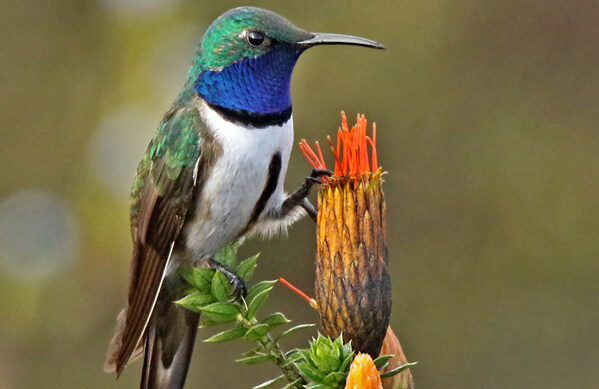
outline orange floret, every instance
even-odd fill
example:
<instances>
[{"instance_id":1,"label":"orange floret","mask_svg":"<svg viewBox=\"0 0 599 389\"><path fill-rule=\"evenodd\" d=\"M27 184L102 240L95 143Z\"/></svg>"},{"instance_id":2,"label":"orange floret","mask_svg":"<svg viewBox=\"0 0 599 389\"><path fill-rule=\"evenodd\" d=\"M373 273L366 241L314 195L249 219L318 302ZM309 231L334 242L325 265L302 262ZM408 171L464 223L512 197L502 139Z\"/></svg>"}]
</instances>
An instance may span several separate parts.
<instances>
[{"instance_id":1,"label":"orange floret","mask_svg":"<svg viewBox=\"0 0 599 389\"><path fill-rule=\"evenodd\" d=\"M372 137L367 135L367 121L364 115L357 115L357 119L356 123L350 130L347 123L347 119L345 114L342 110L342 124L337 133L336 146L333 142L330 137L327 137L330 147L335 159L334 176L339 177L359 178L364 175L375 173L379 168L378 164L376 146L376 123L373 123ZM326 169L326 165L318 141L316 144L317 155L305 140L301 140L300 147L302 152L311 165L315 168ZM371 150L371 157L369 158L369 147Z\"/></svg>"},{"instance_id":2,"label":"orange floret","mask_svg":"<svg viewBox=\"0 0 599 389\"><path fill-rule=\"evenodd\" d=\"M376 367L370 355L363 353L359 353L354 359L350 367L350 370L346 382L345 389L383 389L380 376Z\"/></svg>"}]
</instances>

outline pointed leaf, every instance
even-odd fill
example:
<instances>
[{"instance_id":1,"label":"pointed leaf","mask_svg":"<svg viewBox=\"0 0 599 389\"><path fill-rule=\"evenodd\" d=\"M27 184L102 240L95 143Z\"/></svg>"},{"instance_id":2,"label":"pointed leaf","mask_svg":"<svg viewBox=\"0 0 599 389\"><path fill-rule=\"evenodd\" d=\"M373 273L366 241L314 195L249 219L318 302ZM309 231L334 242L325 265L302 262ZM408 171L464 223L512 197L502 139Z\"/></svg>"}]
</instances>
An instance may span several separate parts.
<instances>
[{"instance_id":1,"label":"pointed leaf","mask_svg":"<svg viewBox=\"0 0 599 389\"><path fill-rule=\"evenodd\" d=\"M245 280L246 282L250 280L252 276L257 265L257 260L260 254L256 254L256 255L247 259L243 261L237 266L236 270L236 274L241 278Z\"/></svg>"},{"instance_id":2,"label":"pointed leaf","mask_svg":"<svg viewBox=\"0 0 599 389\"><path fill-rule=\"evenodd\" d=\"M256 364L268 361L275 359L274 355L266 354L264 355L257 355L239 359L236 360L236 362L246 364Z\"/></svg>"},{"instance_id":3,"label":"pointed leaf","mask_svg":"<svg viewBox=\"0 0 599 389\"><path fill-rule=\"evenodd\" d=\"M283 332L276 337L275 340L276 341L292 333L306 328L310 328L315 326L315 324L301 324L296 326L295 326Z\"/></svg>"},{"instance_id":4,"label":"pointed leaf","mask_svg":"<svg viewBox=\"0 0 599 389\"><path fill-rule=\"evenodd\" d=\"M230 330L224 331L214 335L209 338L204 340L204 342L209 342L211 343L228 341L241 338L246 334L248 330L243 327L239 327Z\"/></svg>"},{"instance_id":5,"label":"pointed leaf","mask_svg":"<svg viewBox=\"0 0 599 389\"><path fill-rule=\"evenodd\" d=\"M392 354L388 354L386 355L382 355L378 357L373 361L377 369L378 370L379 370L383 368L387 365L389 360L395 356Z\"/></svg>"},{"instance_id":6,"label":"pointed leaf","mask_svg":"<svg viewBox=\"0 0 599 389\"><path fill-rule=\"evenodd\" d=\"M204 306L214 302L214 298L210 294L206 294L195 292L186 296L179 300L175 301L175 303L185 308L194 312L200 312L201 308Z\"/></svg>"},{"instance_id":7,"label":"pointed leaf","mask_svg":"<svg viewBox=\"0 0 599 389\"><path fill-rule=\"evenodd\" d=\"M264 338L268 332L268 325L264 324L259 324L249 329L245 335L245 339L249 341L256 341L260 340Z\"/></svg>"},{"instance_id":8,"label":"pointed leaf","mask_svg":"<svg viewBox=\"0 0 599 389\"><path fill-rule=\"evenodd\" d=\"M233 321L237 320L241 315L241 311L238 305L233 303L229 303L217 302L205 306L201 308L201 312L214 322L221 323Z\"/></svg>"},{"instance_id":9,"label":"pointed leaf","mask_svg":"<svg viewBox=\"0 0 599 389\"><path fill-rule=\"evenodd\" d=\"M324 377L323 382L328 385L335 386L333 385L341 383L345 382L347 376L347 372L343 372L335 371L328 374Z\"/></svg>"},{"instance_id":10,"label":"pointed leaf","mask_svg":"<svg viewBox=\"0 0 599 389\"><path fill-rule=\"evenodd\" d=\"M290 320L286 318L284 314L278 312L272 314L268 316L264 319L263 318L262 323L266 324L271 328L291 322Z\"/></svg>"},{"instance_id":11,"label":"pointed leaf","mask_svg":"<svg viewBox=\"0 0 599 389\"><path fill-rule=\"evenodd\" d=\"M263 281L259 282L255 285L249 289L247 296L245 297L245 301L249 303L256 295L262 292L262 291L273 287L273 286L277 281L275 280L271 280L273 281Z\"/></svg>"},{"instance_id":12,"label":"pointed leaf","mask_svg":"<svg viewBox=\"0 0 599 389\"><path fill-rule=\"evenodd\" d=\"M286 377L283 375L280 376L262 383L253 387L253 389L264 389L280 381Z\"/></svg>"},{"instance_id":13,"label":"pointed leaf","mask_svg":"<svg viewBox=\"0 0 599 389\"><path fill-rule=\"evenodd\" d=\"M291 382L281 389L290 389L294 387L302 382L302 378L299 378Z\"/></svg>"},{"instance_id":14,"label":"pointed leaf","mask_svg":"<svg viewBox=\"0 0 599 389\"><path fill-rule=\"evenodd\" d=\"M200 292L207 293L210 289L215 270L207 268L193 268L188 271L182 272L182 275L185 280Z\"/></svg>"},{"instance_id":15,"label":"pointed leaf","mask_svg":"<svg viewBox=\"0 0 599 389\"><path fill-rule=\"evenodd\" d=\"M304 363L297 364L301 374L307 378L312 381L315 381L319 383L322 383L324 378L324 374L322 372L315 368L305 363Z\"/></svg>"},{"instance_id":16,"label":"pointed leaf","mask_svg":"<svg viewBox=\"0 0 599 389\"><path fill-rule=\"evenodd\" d=\"M255 317L258 312L265 302L273 287L271 286L253 297L249 302L248 305L247 317L251 319Z\"/></svg>"},{"instance_id":17,"label":"pointed leaf","mask_svg":"<svg viewBox=\"0 0 599 389\"><path fill-rule=\"evenodd\" d=\"M415 362L411 363L407 363L380 375L381 378L391 377L392 376L400 373L404 370L410 367L414 366L418 364L418 362Z\"/></svg>"},{"instance_id":18,"label":"pointed leaf","mask_svg":"<svg viewBox=\"0 0 599 389\"><path fill-rule=\"evenodd\" d=\"M348 354L340 365L339 370L339 371L343 371L348 372L352 361L353 361L354 355L353 351L352 353Z\"/></svg>"},{"instance_id":19,"label":"pointed leaf","mask_svg":"<svg viewBox=\"0 0 599 389\"><path fill-rule=\"evenodd\" d=\"M217 271L214 276L211 287L211 292L215 299L220 302L227 302L232 299L230 298L232 291L233 287L230 283L228 279L224 274L219 271Z\"/></svg>"},{"instance_id":20,"label":"pointed leaf","mask_svg":"<svg viewBox=\"0 0 599 389\"><path fill-rule=\"evenodd\" d=\"M228 268L233 269L236 267L236 259L237 251L240 244L236 242L223 248L214 256L214 260L215 260L223 265L227 266Z\"/></svg>"}]
</instances>

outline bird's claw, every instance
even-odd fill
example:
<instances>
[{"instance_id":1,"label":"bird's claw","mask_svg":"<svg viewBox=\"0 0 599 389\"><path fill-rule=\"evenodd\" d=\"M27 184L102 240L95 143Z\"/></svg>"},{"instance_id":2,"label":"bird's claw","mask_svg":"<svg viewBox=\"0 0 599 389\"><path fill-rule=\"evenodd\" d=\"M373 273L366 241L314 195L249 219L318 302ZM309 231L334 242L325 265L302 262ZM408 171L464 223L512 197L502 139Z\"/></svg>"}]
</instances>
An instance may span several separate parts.
<instances>
[{"instance_id":1,"label":"bird's claw","mask_svg":"<svg viewBox=\"0 0 599 389\"><path fill-rule=\"evenodd\" d=\"M232 277L227 276L231 285L233 286L233 302L240 301L242 297L245 298L247 294L247 287L245 281L240 277L231 273Z\"/></svg>"},{"instance_id":2,"label":"bird's claw","mask_svg":"<svg viewBox=\"0 0 599 389\"><path fill-rule=\"evenodd\" d=\"M236 274L235 272L228 267L220 263L212 258L205 258L206 263L207 267L214 269L220 272L226 276L233 288L232 293L233 297L234 297L232 301L239 301L243 297L247 296L247 287L244 279Z\"/></svg>"},{"instance_id":3,"label":"bird's claw","mask_svg":"<svg viewBox=\"0 0 599 389\"><path fill-rule=\"evenodd\" d=\"M317 180L316 182L320 184L322 184L322 177L327 176L325 177L329 177L333 175L333 172L327 169L322 169L314 168L311 173L309 177Z\"/></svg>"}]
</instances>

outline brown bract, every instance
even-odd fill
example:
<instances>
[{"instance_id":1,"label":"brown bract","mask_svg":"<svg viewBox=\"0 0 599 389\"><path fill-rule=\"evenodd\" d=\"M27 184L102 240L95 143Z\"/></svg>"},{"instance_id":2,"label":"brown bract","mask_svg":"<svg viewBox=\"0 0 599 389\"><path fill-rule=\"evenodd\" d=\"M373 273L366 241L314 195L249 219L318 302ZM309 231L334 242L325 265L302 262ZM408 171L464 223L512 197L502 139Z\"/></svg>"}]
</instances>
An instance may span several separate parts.
<instances>
[{"instance_id":1,"label":"brown bract","mask_svg":"<svg viewBox=\"0 0 599 389\"><path fill-rule=\"evenodd\" d=\"M345 340L351 340L355 350L369 354L374 357L378 356L389 322L391 310L391 287L388 269L385 216L386 210L382 188L381 170L357 180L340 178L333 176L327 185L319 192L318 200L316 276L315 287L316 299L324 331L329 336L336 339L342 332Z\"/></svg>"},{"instance_id":2,"label":"brown bract","mask_svg":"<svg viewBox=\"0 0 599 389\"><path fill-rule=\"evenodd\" d=\"M407 359L404 354L399 341L390 326L388 327L381 351L381 355L386 355L391 354L395 356L390 359L387 365L382 372L384 373L391 370L408 363ZM414 389L414 383L410 369L406 369L400 373L390 377L382 378L383 389Z\"/></svg>"}]
</instances>

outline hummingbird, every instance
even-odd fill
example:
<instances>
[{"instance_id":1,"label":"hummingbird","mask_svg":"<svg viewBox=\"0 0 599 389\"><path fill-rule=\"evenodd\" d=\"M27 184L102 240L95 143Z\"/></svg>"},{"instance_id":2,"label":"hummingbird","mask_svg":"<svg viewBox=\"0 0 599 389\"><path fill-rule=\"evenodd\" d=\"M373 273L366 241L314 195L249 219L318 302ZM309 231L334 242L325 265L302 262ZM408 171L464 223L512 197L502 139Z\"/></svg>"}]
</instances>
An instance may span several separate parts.
<instances>
[{"instance_id":1,"label":"hummingbird","mask_svg":"<svg viewBox=\"0 0 599 389\"><path fill-rule=\"evenodd\" d=\"M284 190L284 183L293 141L293 126L290 82L293 69L300 55L309 48L319 45L335 44L354 45L383 49L382 44L363 38L340 34L312 33L297 27L277 13L253 7L240 7L225 12L208 27L197 50L183 88L159 124L137 169L130 200L131 230L133 244L127 305L118 316L115 333L108 350L105 370L120 375L128 362L142 356L144 360L140 388L145 389L181 389L184 384L192 353L200 316L173 303L183 296L186 285L180 270L194 266L217 269L227 276L238 296L246 293L245 282L230 269L214 260L214 255L225 246L243 237L258 234L271 234L286 228L305 214L315 217L316 211L307 198L312 186L330 171L314 170L297 191L287 194Z\"/></svg>"}]
</instances>

